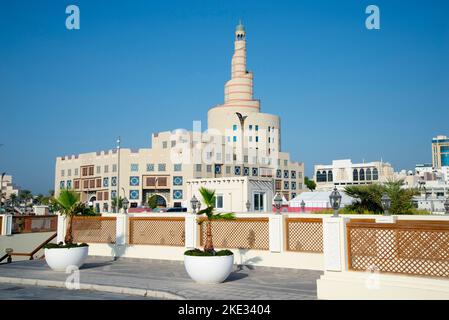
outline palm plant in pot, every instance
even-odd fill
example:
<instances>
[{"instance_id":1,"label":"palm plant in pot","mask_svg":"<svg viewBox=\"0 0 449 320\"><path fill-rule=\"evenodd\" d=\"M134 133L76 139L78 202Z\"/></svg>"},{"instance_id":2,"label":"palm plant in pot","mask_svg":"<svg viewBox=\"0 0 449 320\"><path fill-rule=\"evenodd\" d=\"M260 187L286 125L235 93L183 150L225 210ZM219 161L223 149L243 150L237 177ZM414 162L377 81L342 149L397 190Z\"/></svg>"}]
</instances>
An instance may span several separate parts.
<instances>
[{"instance_id":1,"label":"palm plant in pot","mask_svg":"<svg viewBox=\"0 0 449 320\"><path fill-rule=\"evenodd\" d=\"M72 235L73 217L76 215L85 215L90 213L91 209L87 207L84 203L80 202L78 193L68 189L63 189L57 198L52 199L56 208L57 208L61 215L65 215L67 217L66 228L66 234L63 242L56 244L47 244L45 247L45 258L48 265L55 271L66 271L68 266L72 266L81 267L88 255L88 245L84 243L80 244L73 243L73 233Z\"/></svg>"},{"instance_id":2,"label":"palm plant in pot","mask_svg":"<svg viewBox=\"0 0 449 320\"><path fill-rule=\"evenodd\" d=\"M206 236L204 250L196 249L186 251L184 255L184 262L186 270L190 277L195 281L199 283L220 283L226 280L232 270L234 259L233 253L229 250L215 251L212 236L212 221L217 220L234 220L236 216L232 213L215 213L215 203L216 199L214 190L210 190L203 187L199 189L204 204L206 208L197 212L198 220L198 224L206 224Z\"/></svg>"}]
</instances>

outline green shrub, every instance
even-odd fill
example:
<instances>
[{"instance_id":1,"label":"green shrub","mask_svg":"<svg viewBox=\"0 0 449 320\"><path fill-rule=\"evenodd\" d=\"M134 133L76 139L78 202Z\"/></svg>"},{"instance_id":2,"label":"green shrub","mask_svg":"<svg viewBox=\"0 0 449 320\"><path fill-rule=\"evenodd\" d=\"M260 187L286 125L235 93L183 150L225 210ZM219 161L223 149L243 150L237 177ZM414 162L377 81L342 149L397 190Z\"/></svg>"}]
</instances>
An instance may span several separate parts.
<instances>
[{"instance_id":1,"label":"green shrub","mask_svg":"<svg viewBox=\"0 0 449 320\"><path fill-rule=\"evenodd\" d=\"M233 252L229 250L223 250L216 252L206 252L199 249L192 249L194 250L189 250L184 253L185 255L190 256L228 256L233 255Z\"/></svg>"},{"instance_id":2,"label":"green shrub","mask_svg":"<svg viewBox=\"0 0 449 320\"><path fill-rule=\"evenodd\" d=\"M65 244L62 242L58 243L59 244L51 243L47 244L42 248L47 249L53 249L68 248L72 248L85 247L89 245L85 243L77 244L74 243L70 244Z\"/></svg>"}]
</instances>

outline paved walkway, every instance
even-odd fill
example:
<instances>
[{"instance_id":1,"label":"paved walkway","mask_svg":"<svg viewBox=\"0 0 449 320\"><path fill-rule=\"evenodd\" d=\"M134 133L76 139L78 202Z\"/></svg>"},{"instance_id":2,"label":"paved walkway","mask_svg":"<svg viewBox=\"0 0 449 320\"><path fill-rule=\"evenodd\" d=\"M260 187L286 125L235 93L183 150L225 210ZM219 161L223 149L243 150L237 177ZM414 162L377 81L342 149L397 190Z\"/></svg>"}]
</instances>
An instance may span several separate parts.
<instances>
[{"instance_id":1,"label":"paved walkway","mask_svg":"<svg viewBox=\"0 0 449 320\"><path fill-rule=\"evenodd\" d=\"M170 294L184 299L212 300L210 299L227 300L237 299L247 300L251 299L284 300L316 299L316 280L321 276L322 272L318 271L257 267L252 268L248 267L239 268L237 266L226 282L218 285L202 285L194 283L186 273L182 262L140 259L129 259L123 258L112 262L110 258L96 257L90 257L80 271L80 284L96 285L149 290L147 296L170 298ZM65 282L67 275L63 272L55 272L49 269L44 260L23 261L0 265L0 281L5 283L5 278L11 278L34 279L30 282L25 281L21 284L36 284L36 279L41 280L37 283L45 286L45 280ZM156 295L158 291L166 295ZM136 290L137 294L143 290Z\"/></svg>"},{"instance_id":2,"label":"paved walkway","mask_svg":"<svg viewBox=\"0 0 449 320\"><path fill-rule=\"evenodd\" d=\"M0 283L0 300L144 300L155 299L141 296L102 292L87 290L70 290L58 288L52 288L39 286L23 285Z\"/></svg>"}]
</instances>

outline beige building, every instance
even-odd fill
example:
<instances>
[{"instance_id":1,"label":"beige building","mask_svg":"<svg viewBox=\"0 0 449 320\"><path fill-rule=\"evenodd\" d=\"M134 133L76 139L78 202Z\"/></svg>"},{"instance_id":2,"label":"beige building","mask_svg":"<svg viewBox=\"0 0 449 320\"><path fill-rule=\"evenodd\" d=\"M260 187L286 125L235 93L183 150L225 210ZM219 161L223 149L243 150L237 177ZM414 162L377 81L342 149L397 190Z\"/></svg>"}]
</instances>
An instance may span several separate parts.
<instances>
[{"instance_id":1,"label":"beige building","mask_svg":"<svg viewBox=\"0 0 449 320\"><path fill-rule=\"evenodd\" d=\"M433 138L432 141L432 164L434 168L439 169L440 169L445 166L449 166L449 137L442 135L437 135L439 136Z\"/></svg>"},{"instance_id":2,"label":"beige building","mask_svg":"<svg viewBox=\"0 0 449 320\"><path fill-rule=\"evenodd\" d=\"M11 194L15 194L17 196L19 192L19 191L13 184L13 180L11 175L7 175L1 176L1 173L0 176L0 182L2 198L0 199L6 199L10 198Z\"/></svg>"},{"instance_id":3,"label":"beige building","mask_svg":"<svg viewBox=\"0 0 449 320\"><path fill-rule=\"evenodd\" d=\"M134 150L120 149L60 157L56 158L55 177L55 190L57 194L62 188L71 188L80 192L82 201L89 202L101 211L110 211L111 201L120 191L120 196L128 198L132 207L145 206L150 195L157 195L159 206L179 206L190 207L187 189L187 180L196 179L213 179L231 177L249 177L253 180L271 181L274 192L281 192L287 200L294 198L297 194L303 191L304 164L291 161L289 154L281 151L280 122L279 116L262 113L259 100L253 99L253 73L246 71L246 35L244 26L240 24L236 28L234 45L235 49L231 65L231 78L225 85L224 103L211 108L208 113L208 129L201 133L201 124L194 122L193 131L180 129L152 134L151 148ZM271 199L266 199L266 203L271 203Z\"/></svg>"},{"instance_id":4,"label":"beige building","mask_svg":"<svg viewBox=\"0 0 449 320\"><path fill-rule=\"evenodd\" d=\"M394 170L390 164L380 161L361 163L354 163L349 159L342 160L334 160L331 165L314 165L314 180L317 185L317 190L330 190L335 187L342 189L349 185L364 185L378 182L382 183L395 178Z\"/></svg>"}]
</instances>

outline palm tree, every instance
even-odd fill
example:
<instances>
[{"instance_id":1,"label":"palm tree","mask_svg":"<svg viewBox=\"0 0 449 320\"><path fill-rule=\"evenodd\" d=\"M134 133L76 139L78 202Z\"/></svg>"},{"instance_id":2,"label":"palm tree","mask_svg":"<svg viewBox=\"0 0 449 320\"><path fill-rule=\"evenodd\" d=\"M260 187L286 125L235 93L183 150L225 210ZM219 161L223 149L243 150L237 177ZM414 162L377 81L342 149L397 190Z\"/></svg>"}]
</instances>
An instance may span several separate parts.
<instances>
[{"instance_id":1,"label":"palm tree","mask_svg":"<svg viewBox=\"0 0 449 320\"><path fill-rule=\"evenodd\" d=\"M216 199L215 194L215 190L211 190L201 187L199 190L204 204L206 205L206 208L197 212L197 215L201 215L206 214L206 221L203 220L199 220L199 224L206 222L206 239L204 249L205 252L209 252L214 254L215 252L212 239L212 229L211 222L214 220L235 220L235 215L232 213L214 213L215 209L215 203Z\"/></svg>"},{"instance_id":2,"label":"palm tree","mask_svg":"<svg viewBox=\"0 0 449 320\"><path fill-rule=\"evenodd\" d=\"M66 235L64 240L65 244L72 244L73 240L72 229L73 217L78 214L82 214L88 209L84 203L79 201L79 194L71 190L63 189L57 198L54 198L54 201L58 207L61 214L66 216L67 218Z\"/></svg>"},{"instance_id":3,"label":"palm tree","mask_svg":"<svg viewBox=\"0 0 449 320\"><path fill-rule=\"evenodd\" d=\"M113 211L117 210L118 212L122 207L123 209L123 198L121 197L114 197L111 199L111 203L112 209Z\"/></svg>"}]
</instances>

